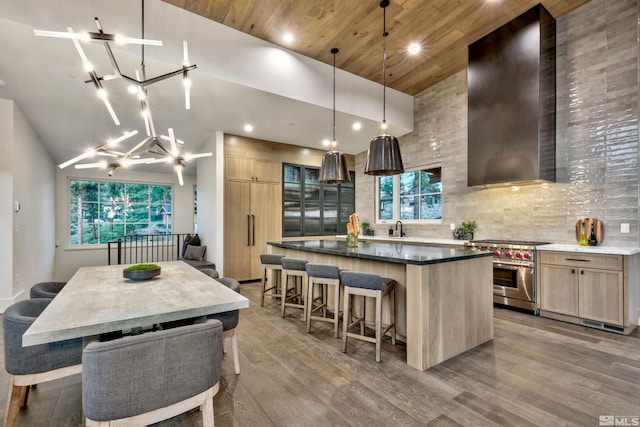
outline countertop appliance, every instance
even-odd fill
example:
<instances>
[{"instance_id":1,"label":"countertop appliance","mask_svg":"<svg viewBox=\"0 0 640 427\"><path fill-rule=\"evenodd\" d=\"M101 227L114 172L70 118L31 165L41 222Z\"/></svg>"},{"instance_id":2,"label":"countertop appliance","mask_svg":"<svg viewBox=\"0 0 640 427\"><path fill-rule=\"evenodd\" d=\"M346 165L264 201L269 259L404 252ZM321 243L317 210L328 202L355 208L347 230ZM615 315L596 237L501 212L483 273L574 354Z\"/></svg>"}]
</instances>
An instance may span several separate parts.
<instances>
[{"instance_id":1,"label":"countertop appliance","mask_svg":"<svg viewBox=\"0 0 640 427\"><path fill-rule=\"evenodd\" d=\"M550 242L524 241L490 239L486 240L473 240L465 244L468 249L476 251L488 251L493 252L493 285L494 303L532 311L536 316L539 312L537 307L535 283L536 246L550 244Z\"/></svg>"}]
</instances>

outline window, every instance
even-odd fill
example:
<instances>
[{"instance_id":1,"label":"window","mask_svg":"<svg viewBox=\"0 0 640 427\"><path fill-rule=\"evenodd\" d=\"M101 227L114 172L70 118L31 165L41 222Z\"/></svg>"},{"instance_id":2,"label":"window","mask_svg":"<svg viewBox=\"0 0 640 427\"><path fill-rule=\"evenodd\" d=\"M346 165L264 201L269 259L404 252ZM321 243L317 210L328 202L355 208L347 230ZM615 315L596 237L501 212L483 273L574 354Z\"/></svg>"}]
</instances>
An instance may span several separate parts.
<instances>
[{"instance_id":1,"label":"window","mask_svg":"<svg viewBox=\"0 0 640 427\"><path fill-rule=\"evenodd\" d=\"M346 225L348 218L355 210L355 199L354 174L350 172L352 182L340 184L320 184L319 179L319 168L299 165L283 164L283 236L289 237L323 235L346 234Z\"/></svg>"},{"instance_id":2,"label":"window","mask_svg":"<svg viewBox=\"0 0 640 427\"><path fill-rule=\"evenodd\" d=\"M440 221L442 217L442 196L441 167L433 167L406 172L393 176L383 176L378 178L377 219L382 222L399 220L406 221Z\"/></svg>"},{"instance_id":3,"label":"window","mask_svg":"<svg viewBox=\"0 0 640 427\"><path fill-rule=\"evenodd\" d=\"M168 185L139 184L135 183L70 180L69 189L70 220L69 227L69 243L73 246L105 244L125 234L172 234L172 186Z\"/></svg>"}]
</instances>

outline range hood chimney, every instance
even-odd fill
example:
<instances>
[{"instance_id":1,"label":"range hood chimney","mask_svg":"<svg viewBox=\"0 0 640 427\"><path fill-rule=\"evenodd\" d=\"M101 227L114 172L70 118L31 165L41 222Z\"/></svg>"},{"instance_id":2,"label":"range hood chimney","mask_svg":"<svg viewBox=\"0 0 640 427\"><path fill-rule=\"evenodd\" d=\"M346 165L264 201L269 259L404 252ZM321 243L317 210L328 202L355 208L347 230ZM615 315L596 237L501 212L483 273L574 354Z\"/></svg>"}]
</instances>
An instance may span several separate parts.
<instances>
[{"instance_id":1,"label":"range hood chimney","mask_svg":"<svg viewBox=\"0 0 640 427\"><path fill-rule=\"evenodd\" d=\"M530 184L555 180L555 55L556 29L555 20L540 3L528 11L469 46L468 85L468 186L487 187Z\"/></svg>"}]
</instances>

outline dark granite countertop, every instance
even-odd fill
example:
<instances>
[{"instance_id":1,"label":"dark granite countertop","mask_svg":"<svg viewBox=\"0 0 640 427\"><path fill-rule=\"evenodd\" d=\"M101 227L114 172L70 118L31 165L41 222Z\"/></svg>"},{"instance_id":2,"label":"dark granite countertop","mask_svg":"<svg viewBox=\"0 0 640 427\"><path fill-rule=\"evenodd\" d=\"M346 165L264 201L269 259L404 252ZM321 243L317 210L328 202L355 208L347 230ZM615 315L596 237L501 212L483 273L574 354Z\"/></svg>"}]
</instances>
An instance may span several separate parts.
<instances>
[{"instance_id":1,"label":"dark granite countertop","mask_svg":"<svg viewBox=\"0 0 640 427\"><path fill-rule=\"evenodd\" d=\"M479 257L492 256L492 252L476 252L464 249L446 247L427 247L412 245L360 241L356 248L347 248L345 240L305 240L301 241L268 242L268 244L275 247L335 255L403 264L423 265L455 261Z\"/></svg>"}]
</instances>

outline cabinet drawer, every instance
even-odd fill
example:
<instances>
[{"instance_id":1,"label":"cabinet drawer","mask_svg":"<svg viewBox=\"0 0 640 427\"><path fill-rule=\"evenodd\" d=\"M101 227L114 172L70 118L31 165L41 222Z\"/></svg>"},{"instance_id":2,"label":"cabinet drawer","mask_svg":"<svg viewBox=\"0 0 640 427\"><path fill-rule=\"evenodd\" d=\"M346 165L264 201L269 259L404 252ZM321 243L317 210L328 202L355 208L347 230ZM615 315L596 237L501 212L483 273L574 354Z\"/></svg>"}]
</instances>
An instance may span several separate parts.
<instances>
[{"instance_id":1,"label":"cabinet drawer","mask_svg":"<svg viewBox=\"0 0 640 427\"><path fill-rule=\"evenodd\" d=\"M618 270L623 270L623 255L597 254L588 254L572 252L562 252L540 251L538 261L540 263L562 265L581 267L585 267L597 269Z\"/></svg>"}]
</instances>

